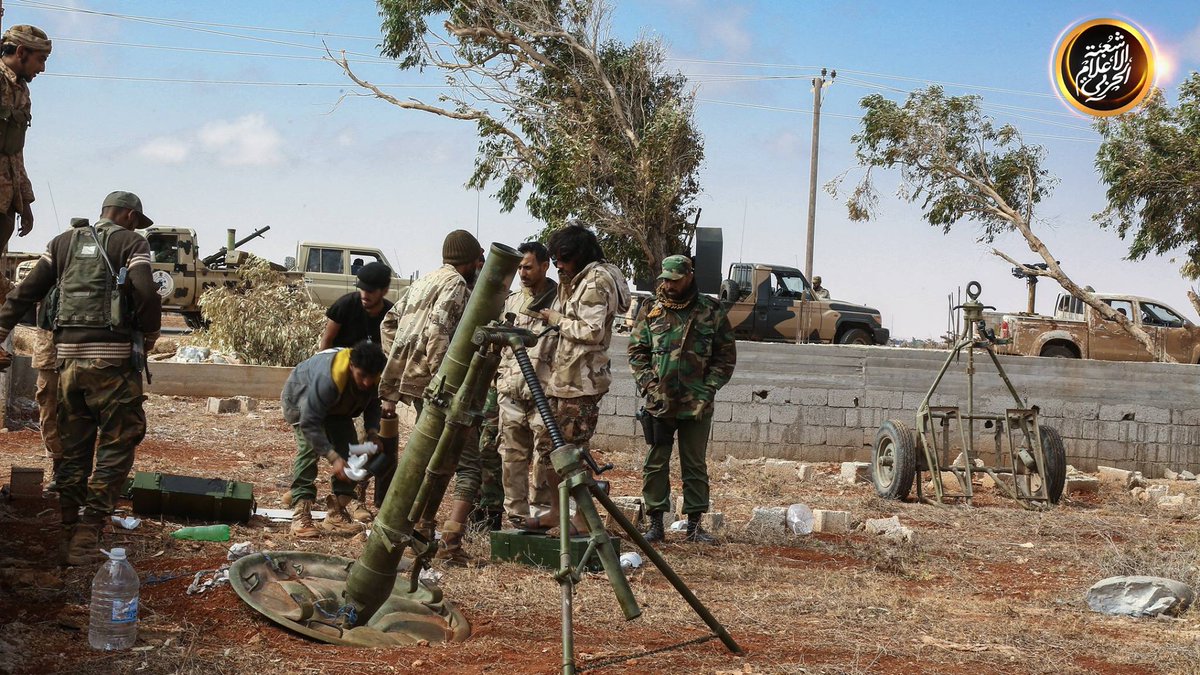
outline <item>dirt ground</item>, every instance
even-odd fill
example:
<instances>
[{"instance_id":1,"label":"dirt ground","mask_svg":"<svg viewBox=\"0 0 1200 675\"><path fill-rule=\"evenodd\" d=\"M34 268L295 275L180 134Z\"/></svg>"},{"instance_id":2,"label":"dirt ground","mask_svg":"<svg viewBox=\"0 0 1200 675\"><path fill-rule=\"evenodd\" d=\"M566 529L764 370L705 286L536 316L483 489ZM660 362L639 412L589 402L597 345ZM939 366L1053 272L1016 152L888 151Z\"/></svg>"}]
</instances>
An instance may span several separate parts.
<instances>
[{"instance_id":1,"label":"dirt ground","mask_svg":"<svg viewBox=\"0 0 1200 675\"><path fill-rule=\"evenodd\" d=\"M801 483L791 474L748 463L712 461L713 508L724 513L727 524L717 546L683 545L676 532L663 554L743 647L746 656L731 656L717 640L685 645L708 634L704 626L652 566L633 571L630 582L643 610L642 618L625 623L604 576L588 576L578 590L575 618L578 662L583 668L612 673L1200 673L1200 615L1193 609L1178 619L1133 619L1090 613L1082 596L1093 582L1113 574L1156 574L1200 585L1200 524L1193 510L1171 516L1139 503L1113 485L1045 512L1028 512L986 490L973 508L884 502L866 485L841 485L834 465L822 465L816 481ZM292 635L254 613L226 585L201 595L184 594L195 572L223 565L228 544L176 541L168 536L180 523L148 519L135 531L106 534L107 545L125 546L143 580L138 643L132 652L102 653L87 647L87 607L93 570L55 567L57 504L48 499L0 502L0 673L375 673L379 672L550 673L560 668L559 591L549 572L509 563L466 569L445 568L441 586L472 622L475 635L466 643L376 650L327 646ZM207 415L202 400L151 396L147 404L151 433L139 449L135 469L251 481L260 506L278 507L289 476L293 442L276 403L264 401L252 414ZM858 528L849 535L765 535L746 532L753 506L798 504L850 511L855 522L896 514L918 534L913 543L893 545ZM356 556L362 543L339 538L300 543L289 536L286 525L256 520L234 527L232 542L251 541L256 550L300 549ZM35 430L0 433L0 482L7 482L8 465L48 467ZM634 495L640 491L639 456L611 453L613 495ZM488 539L478 532L469 539L472 553L486 557ZM1173 482L1170 491L1196 494L1196 483Z\"/></svg>"}]
</instances>

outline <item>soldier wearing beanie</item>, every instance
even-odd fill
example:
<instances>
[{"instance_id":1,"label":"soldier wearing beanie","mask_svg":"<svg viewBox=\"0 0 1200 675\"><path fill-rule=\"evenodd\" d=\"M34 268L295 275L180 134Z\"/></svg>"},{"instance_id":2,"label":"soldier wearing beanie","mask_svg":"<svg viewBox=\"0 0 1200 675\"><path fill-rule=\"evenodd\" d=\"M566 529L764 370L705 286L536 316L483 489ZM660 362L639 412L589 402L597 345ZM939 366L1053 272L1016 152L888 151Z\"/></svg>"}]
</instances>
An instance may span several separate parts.
<instances>
[{"instance_id":1,"label":"soldier wearing beanie","mask_svg":"<svg viewBox=\"0 0 1200 675\"><path fill-rule=\"evenodd\" d=\"M8 29L0 40L0 110L5 112L0 121L0 251L6 251L10 239L16 228L16 215L21 215L19 236L25 236L32 230L34 219L31 207L34 197L32 185L25 168L23 153L26 133L31 123L31 101L28 83L44 70L53 45L42 29L27 25L17 25ZM0 270L0 301L6 296L9 289L7 270Z\"/></svg>"},{"instance_id":2,"label":"soldier wearing beanie","mask_svg":"<svg viewBox=\"0 0 1200 675\"><path fill-rule=\"evenodd\" d=\"M402 402L413 407L420 415L423 393L438 369L464 311L470 288L474 283L483 262L483 250L476 238L466 230L455 230L447 235L442 246L443 265L413 283L385 316L381 329L384 350L388 355L388 362L379 385L384 417L394 415L397 403ZM455 493L449 522L442 527L443 538L438 557L464 563L466 556L461 547L462 532L481 481L477 450L472 454L469 442L456 476ZM391 479L390 475L377 477L375 499L377 505L381 504ZM416 525L432 534L433 522L423 522Z\"/></svg>"}]
</instances>

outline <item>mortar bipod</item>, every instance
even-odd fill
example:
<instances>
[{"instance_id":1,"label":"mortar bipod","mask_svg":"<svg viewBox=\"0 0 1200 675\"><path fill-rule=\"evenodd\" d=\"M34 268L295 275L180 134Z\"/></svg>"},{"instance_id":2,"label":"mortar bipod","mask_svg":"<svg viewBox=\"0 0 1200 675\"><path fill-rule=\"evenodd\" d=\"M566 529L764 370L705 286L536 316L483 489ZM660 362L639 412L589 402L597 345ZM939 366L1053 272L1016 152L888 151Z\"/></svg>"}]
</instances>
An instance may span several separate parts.
<instances>
[{"instance_id":1,"label":"mortar bipod","mask_svg":"<svg viewBox=\"0 0 1200 675\"><path fill-rule=\"evenodd\" d=\"M997 339L983 318L984 310L993 308L978 302L982 287L974 280L967 287L968 301L955 308L963 311L963 324L933 383L918 406L915 431L899 420L886 420L877 433L872 451L872 479L877 493L884 498L906 499L915 481L918 500L938 504L950 499L960 499L971 505L974 495L973 481L975 473L988 474L997 490L1028 508L1035 508L1059 501L1065 481L1066 459L1061 437L1055 429L1039 423L1038 407L1026 404L1009 379L995 352L994 345L1006 343ZM975 352L978 348L986 352L1015 405L1006 409L1003 414L986 414L975 411ZM964 352L966 356L966 405L929 405L951 366ZM976 458L976 421L993 431L997 464L991 467ZM943 482L946 473L954 476L959 491L948 493ZM928 472L934 494L926 496L923 472ZM951 442L953 425L957 425L959 445L957 449ZM955 463L950 454L958 449L963 461Z\"/></svg>"},{"instance_id":2,"label":"mortar bipod","mask_svg":"<svg viewBox=\"0 0 1200 675\"><path fill-rule=\"evenodd\" d=\"M553 445L551 460L562 481L559 485L560 566L554 575L562 590L562 674L569 675L576 673L573 638L573 587L583 578L579 571L585 568L593 555L598 556L627 621L636 619L641 613L593 500L601 505L610 517L654 565L714 633L700 641L718 637L730 652L740 655L744 652L721 623L711 614L656 549L650 545L592 477L614 467L610 464L599 466L586 448L567 444L539 381L526 349L551 330L535 335L527 330L507 325L493 325L478 330L476 341L489 341L509 347L514 355ZM581 559L573 566L570 553L570 514L567 504L569 498L575 499L576 510L583 515L589 531L589 542Z\"/></svg>"}]
</instances>

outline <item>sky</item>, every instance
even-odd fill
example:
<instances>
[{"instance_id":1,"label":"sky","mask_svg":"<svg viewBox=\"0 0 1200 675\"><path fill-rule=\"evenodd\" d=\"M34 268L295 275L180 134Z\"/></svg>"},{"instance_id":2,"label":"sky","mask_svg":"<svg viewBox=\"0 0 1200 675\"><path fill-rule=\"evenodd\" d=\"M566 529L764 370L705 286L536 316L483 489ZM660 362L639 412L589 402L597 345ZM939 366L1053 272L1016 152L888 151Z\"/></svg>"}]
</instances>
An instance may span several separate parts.
<instances>
[{"instance_id":1,"label":"sky","mask_svg":"<svg viewBox=\"0 0 1200 675\"><path fill-rule=\"evenodd\" d=\"M6 0L3 24L32 23L48 31L55 44L47 71L31 84L34 119L24 154L36 194L34 231L9 249L37 251L75 216L96 217L104 195L115 189L137 192L155 223L197 230L202 255L220 247L230 226L242 234L270 224L270 233L244 248L282 263L303 239L380 247L404 277L439 265L441 240L450 229L478 230L480 241L516 244L541 229L522 207L504 214L489 190L467 190L477 144L472 124L405 110L363 95L323 53L345 51L357 74L399 96L435 102L443 81L440 73L402 71L378 54L380 23L375 2ZM1035 229L1075 281L1106 291L1152 296L1197 321L1172 255L1127 262L1128 243L1091 220L1106 204L1093 162L1100 142L1088 119L1058 100L1049 72L1050 57L1062 32L1084 19L1124 18L1150 34L1161 62L1158 83L1172 100L1181 81L1200 66L1200 2L838 2L694 0L625 0L612 3L611 35L626 42L649 35L664 40L674 68L686 74L697 92L696 123L705 138L700 225L723 228L725 266L738 260L804 267L814 78L823 67L839 72L822 99L818 181L822 186L843 175L848 185L861 176L850 139L859 128L862 97L877 92L901 102L908 92L938 82L952 95L977 94L996 123L1011 123L1046 150L1046 165L1060 182L1040 208ZM814 270L836 298L878 307L894 337L936 338L946 329L947 296L977 279L987 304L1014 311L1025 308L1025 286L964 221L945 235L895 194L898 175L877 173L881 201L874 221L850 222L844 204L822 190L817 195ZM1038 261L1018 235L1008 235L993 244L1019 260ZM1048 280L1039 285L1039 311L1050 311L1058 285Z\"/></svg>"}]
</instances>

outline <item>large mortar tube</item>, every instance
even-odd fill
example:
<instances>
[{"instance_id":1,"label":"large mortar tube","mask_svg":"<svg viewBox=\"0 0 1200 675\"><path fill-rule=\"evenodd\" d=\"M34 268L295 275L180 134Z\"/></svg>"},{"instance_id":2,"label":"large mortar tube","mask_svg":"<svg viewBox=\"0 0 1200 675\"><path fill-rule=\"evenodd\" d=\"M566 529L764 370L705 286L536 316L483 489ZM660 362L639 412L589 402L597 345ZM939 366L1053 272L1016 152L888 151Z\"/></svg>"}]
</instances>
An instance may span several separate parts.
<instances>
[{"instance_id":1,"label":"large mortar tube","mask_svg":"<svg viewBox=\"0 0 1200 675\"><path fill-rule=\"evenodd\" d=\"M355 611L354 625L365 625L390 594L395 583L399 562L411 539L413 524L408 517L422 485L425 473L442 432L445 420L445 397L455 394L465 377L471 358L477 349L472 340L476 329L498 318L522 255L508 246L494 242L444 358L431 385L432 394L428 399L400 457L393 481L372 527L373 531L357 561L351 567L346 582L344 603Z\"/></svg>"}]
</instances>

